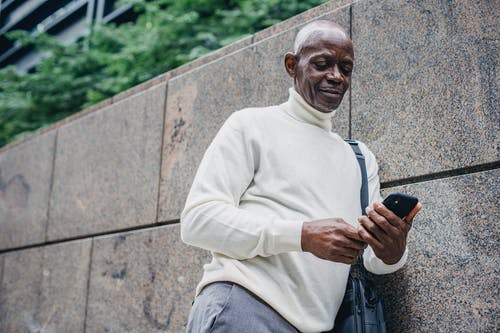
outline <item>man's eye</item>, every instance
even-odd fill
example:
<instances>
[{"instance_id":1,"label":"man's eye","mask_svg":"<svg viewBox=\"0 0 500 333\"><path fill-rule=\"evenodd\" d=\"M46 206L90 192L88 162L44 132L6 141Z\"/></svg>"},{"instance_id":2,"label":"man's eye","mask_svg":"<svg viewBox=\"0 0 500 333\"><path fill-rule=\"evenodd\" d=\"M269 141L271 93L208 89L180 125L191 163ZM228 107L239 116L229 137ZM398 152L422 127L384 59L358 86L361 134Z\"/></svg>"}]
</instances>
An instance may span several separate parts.
<instances>
[{"instance_id":1,"label":"man's eye","mask_svg":"<svg viewBox=\"0 0 500 333\"><path fill-rule=\"evenodd\" d=\"M326 69L328 65L327 62L321 61L319 62L315 62L314 64L316 68L321 70L322 69Z\"/></svg>"},{"instance_id":2,"label":"man's eye","mask_svg":"<svg viewBox=\"0 0 500 333\"><path fill-rule=\"evenodd\" d=\"M352 71L352 68L348 66L342 66L341 69L344 75L350 75Z\"/></svg>"}]
</instances>

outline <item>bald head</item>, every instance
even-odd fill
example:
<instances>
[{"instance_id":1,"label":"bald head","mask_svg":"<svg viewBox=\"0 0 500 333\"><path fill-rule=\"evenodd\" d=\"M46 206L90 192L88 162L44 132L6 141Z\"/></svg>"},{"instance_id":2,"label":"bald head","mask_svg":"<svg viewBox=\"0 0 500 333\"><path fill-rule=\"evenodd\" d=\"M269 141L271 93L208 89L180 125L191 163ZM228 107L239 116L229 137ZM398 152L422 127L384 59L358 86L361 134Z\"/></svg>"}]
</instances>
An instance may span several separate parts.
<instances>
[{"instance_id":1,"label":"bald head","mask_svg":"<svg viewBox=\"0 0 500 333\"><path fill-rule=\"evenodd\" d=\"M317 35L328 34L335 37L339 39L350 40L349 36L341 26L334 22L326 20L318 20L310 23L304 26L297 34L294 43L293 53L297 55L307 43Z\"/></svg>"}]
</instances>

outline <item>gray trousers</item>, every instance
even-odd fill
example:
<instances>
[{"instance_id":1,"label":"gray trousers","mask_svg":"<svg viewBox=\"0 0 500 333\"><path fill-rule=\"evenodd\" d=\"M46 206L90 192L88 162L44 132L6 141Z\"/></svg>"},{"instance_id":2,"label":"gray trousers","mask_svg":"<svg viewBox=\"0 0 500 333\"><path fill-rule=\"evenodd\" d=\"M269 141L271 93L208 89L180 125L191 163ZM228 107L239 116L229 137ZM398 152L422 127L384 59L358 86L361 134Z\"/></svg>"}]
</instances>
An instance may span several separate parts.
<instances>
[{"instance_id":1,"label":"gray trousers","mask_svg":"<svg viewBox=\"0 0 500 333\"><path fill-rule=\"evenodd\" d=\"M206 333L210 332L219 333L296 333L299 332L279 314L256 296L240 286L229 282L217 282L209 285L204 288L196 298L190 313L187 328L187 333Z\"/></svg>"}]
</instances>

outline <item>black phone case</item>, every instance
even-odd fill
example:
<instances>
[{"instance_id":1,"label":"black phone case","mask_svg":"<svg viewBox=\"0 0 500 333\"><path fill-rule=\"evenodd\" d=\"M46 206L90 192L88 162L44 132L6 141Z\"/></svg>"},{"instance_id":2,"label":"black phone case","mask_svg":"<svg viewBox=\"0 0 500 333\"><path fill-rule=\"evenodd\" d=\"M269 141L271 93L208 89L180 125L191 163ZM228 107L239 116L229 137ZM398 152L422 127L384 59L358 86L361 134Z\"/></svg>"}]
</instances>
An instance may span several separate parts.
<instances>
[{"instance_id":1,"label":"black phone case","mask_svg":"<svg viewBox=\"0 0 500 333\"><path fill-rule=\"evenodd\" d=\"M396 192L390 194L384 199L383 204L389 209L397 215L398 217L403 218L409 214L411 210L415 207L418 202L418 198L405 194Z\"/></svg>"}]
</instances>

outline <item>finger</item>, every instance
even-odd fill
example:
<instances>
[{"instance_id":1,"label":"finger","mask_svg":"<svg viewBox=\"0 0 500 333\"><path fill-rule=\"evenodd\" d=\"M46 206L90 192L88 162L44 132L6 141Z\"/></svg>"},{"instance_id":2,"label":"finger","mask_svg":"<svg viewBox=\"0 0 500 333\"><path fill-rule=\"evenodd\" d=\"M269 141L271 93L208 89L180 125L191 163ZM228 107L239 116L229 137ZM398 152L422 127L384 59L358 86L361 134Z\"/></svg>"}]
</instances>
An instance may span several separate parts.
<instances>
[{"instance_id":1,"label":"finger","mask_svg":"<svg viewBox=\"0 0 500 333\"><path fill-rule=\"evenodd\" d=\"M417 213L421 211L423 207L421 203L417 203L417 204L403 220L411 226L414 218L415 217Z\"/></svg>"},{"instance_id":2,"label":"finger","mask_svg":"<svg viewBox=\"0 0 500 333\"><path fill-rule=\"evenodd\" d=\"M367 230L361 225L358 231L358 232L365 242L373 248L380 248L382 245L382 243L376 238Z\"/></svg>"},{"instance_id":3,"label":"finger","mask_svg":"<svg viewBox=\"0 0 500 333\"><path fill-rule=\"evenodd\" d=\"M339 253L339 254L349 258L353 260L354 260L358 257L363 254L364 250L359 250L361 249L356 250L350 249L346 249L348 250L343 253Z\"/></svg>"},{"instance_id":4,"label":"finger","mask_svg":"<svg viewBox=\"0 0 500 333\"><path fill-rule=\"evenodd\" d=\"M365 230L371 234L371 236L381 242L383 242L384 236L385 236L385 232L375 223L368 217L366 216L362 216L358 218L358 219L360 226L364 228ZM364 238L363 241L367 241ZM358 230L358 235L359 233L359 228Z\"/></svg>"},{"instance_id":5,"label":"finger","mask_svg":"<svg viewBox=\"0 0 500 333\"><path fill-rule=\"evenodd\" d=\"M338 246L342 248L348 248L357 251L364 249L366 245L359 235L357 229L353 229L356 231L354 233L350 232L337 236L339 237L332 238L332 244L336 246Z\"/></svg>"},{"instance_id":6,"label":"finger","mask_svg":"<svg viewBox=\"0 0 500 333\"><path fill-rule=\"evenodd\" d=\"M397 237L401 232L401 231L400 227L397 227L390 223L388 219L382 215L377 212L377 211L370 207L367 207L366 211L368 216L372 222L376 224L384 233L385 234L380 236L382 236ZM379 238L379 240L383 240L381 239Z\"/></svg>"},{"instance_id":7,"label":"finger","mask_svg":"<svg viewBox=\"0 0 500 333\"><path fill-rule=\"evenodd\" d=\"M339 257L347 258L347 260L354 260L360 255L363 253L363 250L337 246L332 248L331 248L329 256L333 259L331 260L337 261Z\"/></svg>"},{"instance_id":8,"label":"finger","mask_svg":"<svg viewBox=\"0 0 500 333\"><path fill-rule=\"evenodd\" d=\"M378 212L370 207L367 207L366 211L368 216L370 220L374 223L386 234L394 237L395 236L400 232L400 227L397 227L390 223L387 218L382 215Z\"/></svg>"},{"instance_id":9,"label":"finger","mask_svg":"<svg viewBox=\"0 0 500 333\"><path fill-rule=\"evenodd\" d=\"M417 213L422 209L422 205L419 203L417 203L417 204L407 216L403 218L404 227L405 233L408 233L412 227L413 223L413 220Z\"/></svg>"},{"instance_id":10,"label":"finger","mask_svg":"<svg viewBox=\"0 0 500 333\"><path fill-rule=\"evenodd\" d=\"M361 242L362 244L363 240L359 236L357 228L350 224L349 225L346 221L346 226L343 230L343 232L344 236L353 241Z\"/></svg>"},{"instance_id":11,"label":"finger","mask_svg":"<svg viewBox=\"0 0 500 333\"><path fill-rule=\"evenodd\" d=\"M403 230L404 224L401 218L400 218L390 210L384 205L382 203L376 202L373 205L375 211L386 219L391 225L399 230Z\"/></svg>"},{"instance_id":12,"label":"finger","mask_svg":"<svg viewBox=\"0 0 500 333\"><path fill-rule=\"evenodd\" d=\"M361 238L358 233L356 230L356 232L357 238L360 240L348 239L348 243L345 246L345 247L353 249L357 251L361 251L365 249L367 245Z\"/></svg>"},{"instance_id":13,"label":"finger","mask_svg":"<svg viewBox=\"0 0 500 333\"><path fill-rule=\"evenodd\" d=\"M364 249L366 245L361 238L358 233L356 227L339 218L335 220L340 224L338 224L339 230L341 230L341 237L335 240L340 246L353 249L357 251Z\"/></svg>"},{"instance_id":14,"label":"finger","mask_svg":"<svg viewBox=\"0 0 500 333\"><path fill-rule=\"evenodd\" d=\"M332 261L338 262L350 265L354 263L357 259L357 255L356 257L336 256Z\"/></svg>"}]
</instances>

